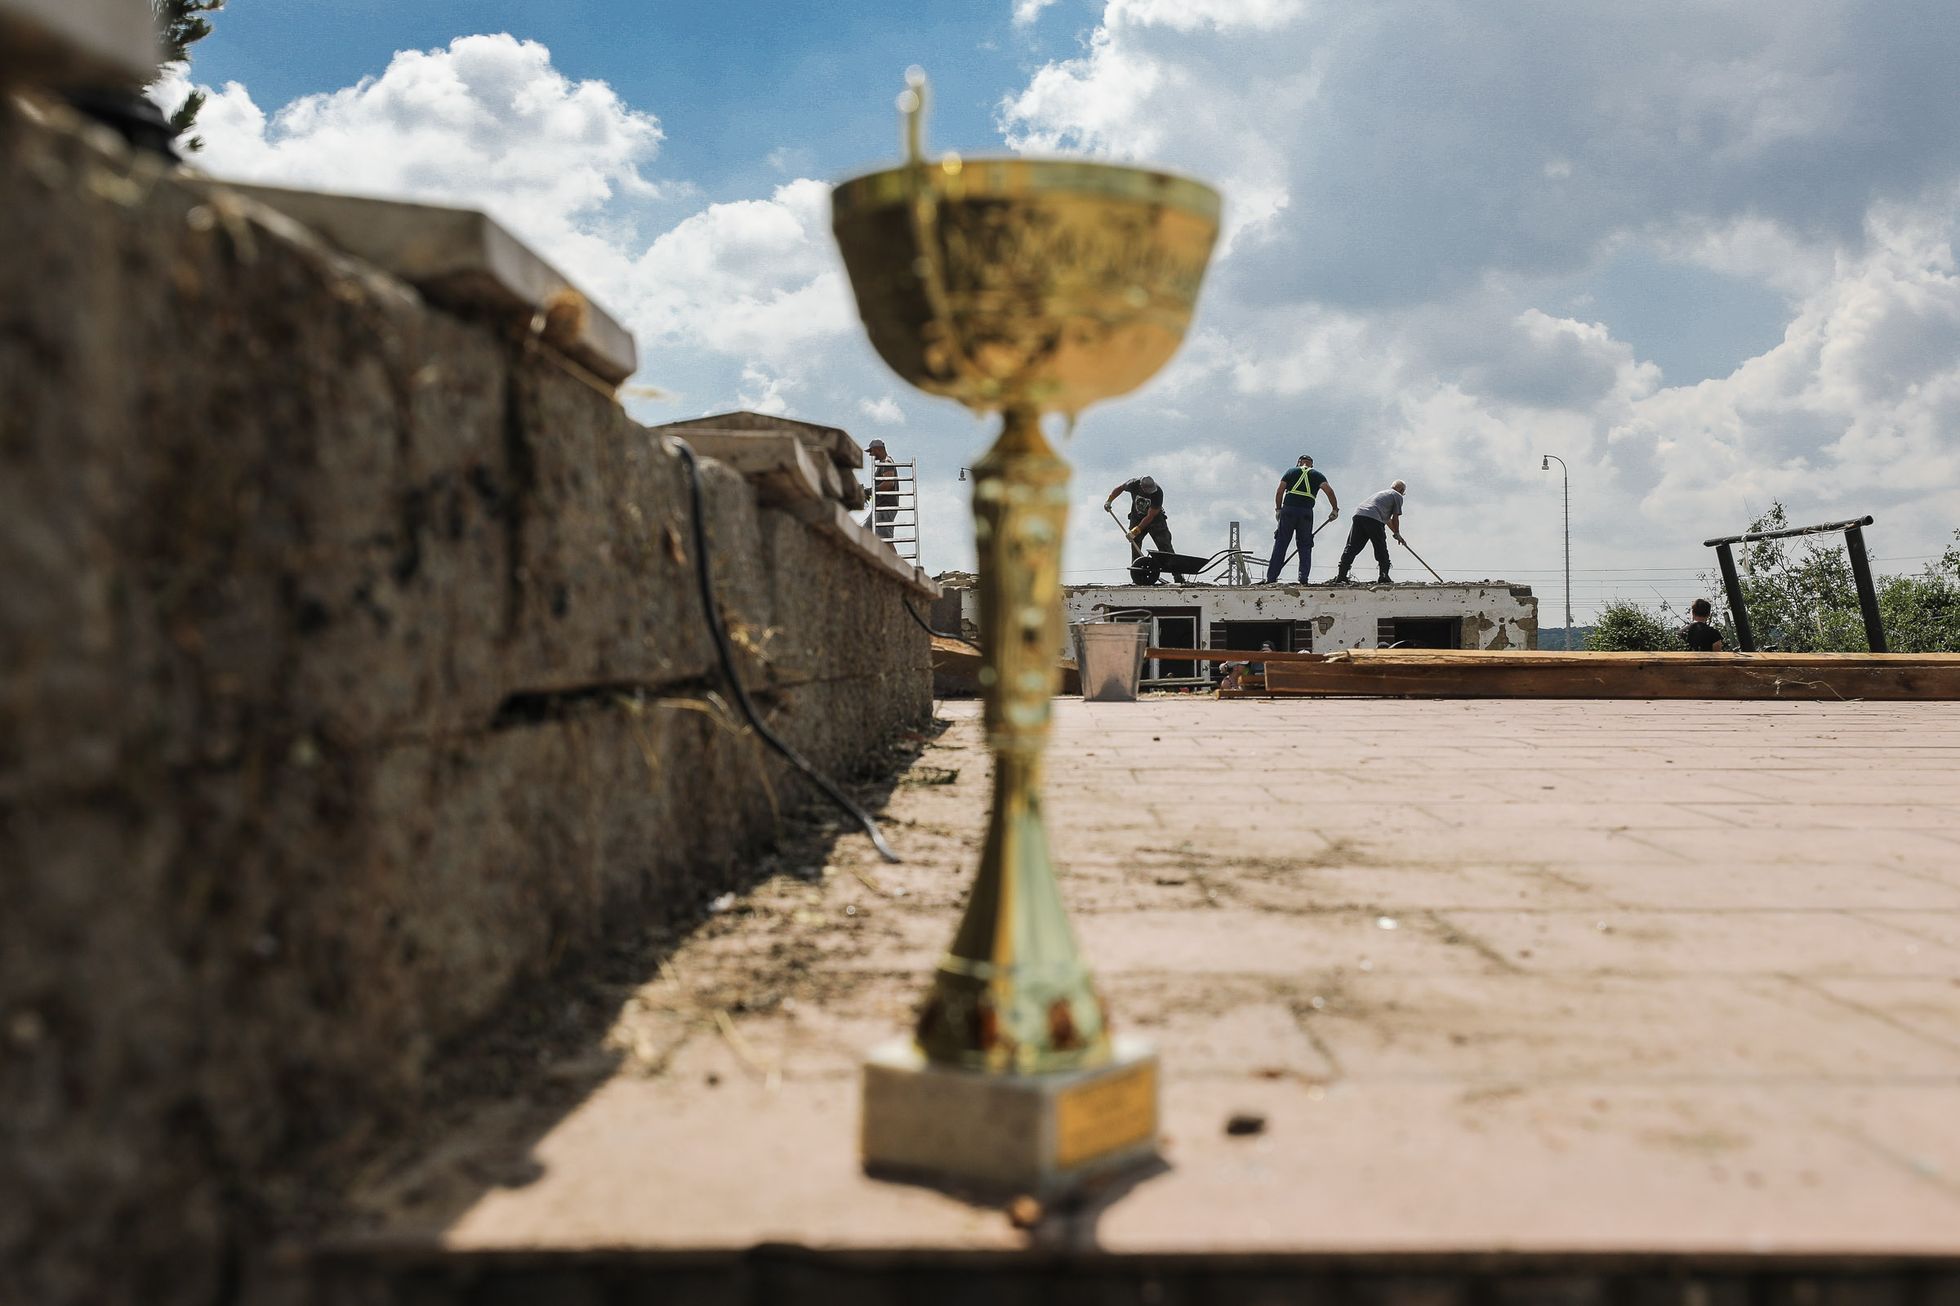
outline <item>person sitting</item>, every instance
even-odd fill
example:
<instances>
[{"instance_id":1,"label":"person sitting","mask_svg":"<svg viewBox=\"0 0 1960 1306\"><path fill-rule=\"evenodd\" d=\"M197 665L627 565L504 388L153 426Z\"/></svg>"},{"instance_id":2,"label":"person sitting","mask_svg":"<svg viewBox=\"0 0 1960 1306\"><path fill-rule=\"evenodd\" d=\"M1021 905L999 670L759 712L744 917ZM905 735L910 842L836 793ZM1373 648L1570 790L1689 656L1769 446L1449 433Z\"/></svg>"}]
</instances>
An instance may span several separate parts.
<instances>
[{"instance_id":1,"label":"person sitting","mask_svg":"<svg viewBox=\"0 0 1960 1306\"><path fill-rule=\"evenodd\" d=\"M1682 629L1681 634L1690 652L1705 653L1725 651L1720 632L1711 622L1712 606L1708 599L1696 599L1691 606L1692 622Z\"/></svg>"},{"instance_id":2,"label":"person sitting","mask_svg":"<svg viewBox=\"0 0 1960 1306\"><path fill-rule=\"evenodd\" d=\"M1263 661L1255 662L1244 662L1234 661L1221 664L1225 674L1221 689L1241 690L1263 687L1266 665ZM1260 652L1270 653L1275 649L1271 642L1262 642Z\"/></svg>"}]
</instances>

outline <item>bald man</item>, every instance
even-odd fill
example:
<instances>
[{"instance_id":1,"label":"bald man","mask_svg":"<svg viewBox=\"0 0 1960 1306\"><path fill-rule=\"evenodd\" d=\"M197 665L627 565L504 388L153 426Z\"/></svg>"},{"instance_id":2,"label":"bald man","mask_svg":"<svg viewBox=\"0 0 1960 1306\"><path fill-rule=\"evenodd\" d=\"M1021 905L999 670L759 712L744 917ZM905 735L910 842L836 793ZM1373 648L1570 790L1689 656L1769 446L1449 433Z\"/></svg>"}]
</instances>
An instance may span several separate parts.
<instances>
[{"instance_id":1,"label":"bald man","mask_svg":"<svg viewBox=\"0 0 1960 1306\"><path fill-rule=\"evenodd\" d=\"M1400 542L1399 527L1406 489L1405 481L1395 480L1389 489L1380 492L1353 514L1349 536L1339 563L1339 570L1332 584L1353 584L1349 569L1365 545L1372 544L1380 572L1378 583L1391 584L1391 562L1386 540L1391 533Z\"/></svg>"}]
</instances>

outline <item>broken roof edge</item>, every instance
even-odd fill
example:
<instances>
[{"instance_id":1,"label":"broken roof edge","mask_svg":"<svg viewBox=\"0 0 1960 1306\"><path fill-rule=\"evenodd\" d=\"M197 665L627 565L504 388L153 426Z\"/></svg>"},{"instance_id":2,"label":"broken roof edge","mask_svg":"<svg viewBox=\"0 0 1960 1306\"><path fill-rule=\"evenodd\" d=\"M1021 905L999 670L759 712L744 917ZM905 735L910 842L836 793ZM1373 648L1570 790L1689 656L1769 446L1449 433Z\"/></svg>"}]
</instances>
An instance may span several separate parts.
<instances>
[{"instance_id":1,"label":"broken roof edge","mask_svg":"<svg viewBox=\"0 0 1960 1306\"><path fill-rule=\"evenodd\" d=\"M901 557L891 543L855 517L850 508L826 492L815 452L792 430L734 432L754 440L753 446L722 447L708 441L695 450L701 458L727 466L749 484L760 508L786 513L824 541L929 600L937 600L943 592L939 583L921 568ZM646 426L656 448L671 449L670 437L685 440L689 434L706 434Z\"/></svg>"},{"instance_id":2,"label":"broken roof edge","mask_svg":"<svg viewBox=\"0 0 1960 1306\"><path fill-rule=\"evenodd\" d=\"M1061 587L1064 593L1095 591L1132 590L1143 592L1201 591L1225 594L1249 592L1283 593L1307 590L1337 592L1360 591L1399 591L1428 592L1458 590L1505 590L1514 597L1536 599L1535 593L1529 585L1494 578L1456 581L1395 581L1386 583L1357 580L1342 585L1328 581L1306 583L1290 582L1255 583L1241 585L1195 580L1180 584L1171 580L1147 586L1130 580L1068 583Z\"/></svg>"},{"instance_id":3,"label":"broken roof edge","mask_svg":"<svg viewBox=\"0 0 1960 1306\"><path fill-rule=\"evenodd\" d=\"M672 432L701 431L747 432L752 431L793 431L802 436L807 444L823 448L839 467L849 470L862 469L865 465L865 456L862 448L845 428L800 419L742 409L671 421L652 426L651 430Z\"/></svg>"},{"instance_id":4,"label":"broken roof edge","mask_svg":"<svg viewBox=\"0 0 1960 1306\"><path fill-rule=\"evenodd\" d=\"M414 287L436 306L483 310L535 332L544 343L613 390L638 369L637 345L631 333L562 272L482 210L398 199L239 182L198 175L188 181L260 204L311 230L328 243Z\"/></svg>"}]
</instances>

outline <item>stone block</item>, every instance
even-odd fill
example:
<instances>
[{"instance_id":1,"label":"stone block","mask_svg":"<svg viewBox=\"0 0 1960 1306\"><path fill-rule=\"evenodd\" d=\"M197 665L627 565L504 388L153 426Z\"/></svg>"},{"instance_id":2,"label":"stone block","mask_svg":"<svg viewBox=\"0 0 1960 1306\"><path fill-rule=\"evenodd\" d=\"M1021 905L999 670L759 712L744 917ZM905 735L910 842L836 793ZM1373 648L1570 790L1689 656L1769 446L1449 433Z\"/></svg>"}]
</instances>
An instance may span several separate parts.
<instances>
[{"instance_id":1,"label":"stone block","mask_svg":"<svg viewBox=\"0 0 1960 1306\"><path fill-rule=\"evenodd\" d=\"M842 470L853 470L865 467L864 451L847 432L840 428L768 414L749 411L737 411L672 422L653 428L658 433L670 433L685 436L697 431L736 432L766 432L791 434L811 448L824 454Z\"/></svg>"},{"instance_id":2,"label":"stone block","mask_svg":"<svg viewBox=\"0 0 1960 1306\"><path fill-rule=\"evenodd\" d=\"M637 349L630 333L551 265L487 215L477 211L410 202L259 185L212 183L266 205L316 232L341 249L415 286L433 302L448 307L482 311L524 330L536 328L543 341L613 387L637 369Z\"/></svg>"},{"instance_id":3,"label":"stone block","mask_svg":"<svg viewBox=\"0 0 1960 1306\"><path fill-rule=\"evenodd\" d=\"M10 85L64 88L141 87L156 77L161 54L154 20L148 0L0 0L0 86Z\"/></svg>"},{"instance_id":4,"label":"stone block","mask_svg":"<svg viewBox=\"0 0 1960 1306\"><path fill-rule=\"evenodd\" d=\"M743 474L756 487L764 502L795 513L813 510L827 499L841 498L841 486L836 465L820 454L813 456L806 445L792 435L761 432L690 430L683 437L697 453L724 463Z\"/></svg>"}]
</instances>

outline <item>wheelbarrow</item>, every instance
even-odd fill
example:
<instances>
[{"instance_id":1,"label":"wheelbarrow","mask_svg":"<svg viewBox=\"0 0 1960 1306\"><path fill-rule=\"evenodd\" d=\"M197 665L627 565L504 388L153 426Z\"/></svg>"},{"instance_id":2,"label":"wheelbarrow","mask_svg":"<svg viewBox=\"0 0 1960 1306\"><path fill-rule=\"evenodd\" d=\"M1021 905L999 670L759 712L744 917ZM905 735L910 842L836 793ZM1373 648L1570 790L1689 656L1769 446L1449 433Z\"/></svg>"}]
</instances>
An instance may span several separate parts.
<instances>
[{"instance_id":1,"label":"wheelbarrow","mask_svg":"<svg viewBox=\"0 0 1960 1306\"><path fill-rule=\"evenodd\" d=\"M1157 551L1139 552L1129 565L1129 573L1133 582L1140 585L1156 585L1166 575L1181 575L1189 578L1199 576L1235 554L1230 548L1206 557ZM1105 509L1128 541L1129 533L1105 503Z\"/></svg>"},{"instance_id":2,"label":"wheelbarrow","mask_svg":"<svg viewBox=\"0 0 1960 1306\"><path fill-rule=\"evenodd\" d=\"M1156 585L1166 575L1182 575L1188 579L1201 575L1232 554L1230 549L1208 558L1174 553L1151 551L1139 555L1129 564L1129 573L1133 582L1140 585Z\"/></svg>"}]
</instances>

